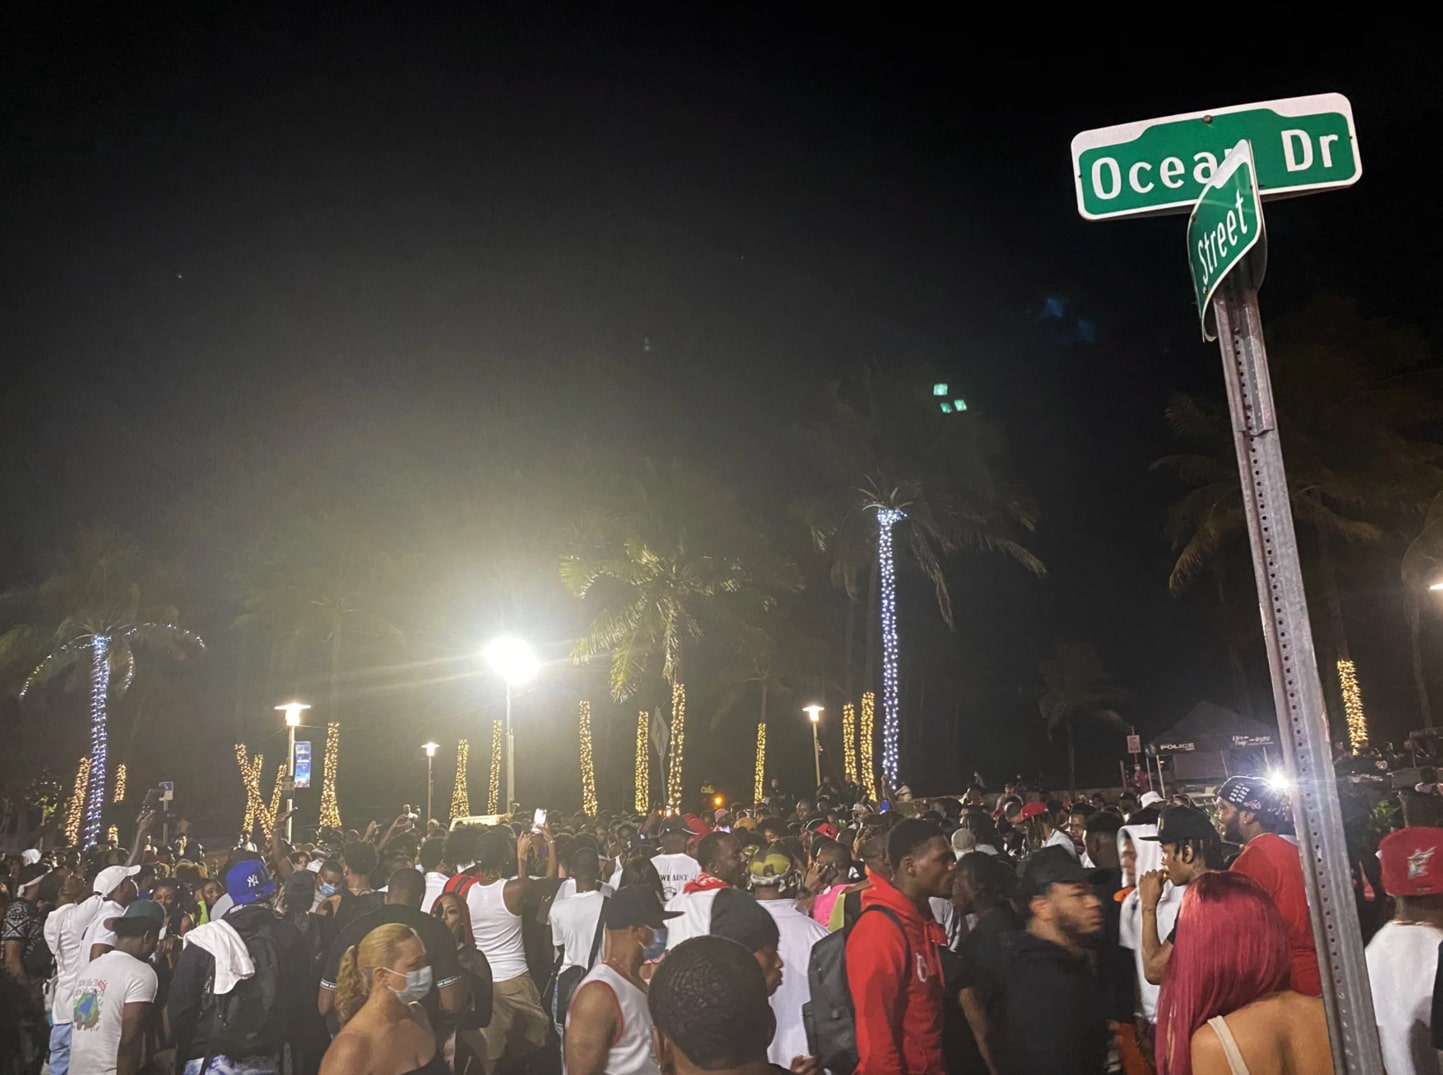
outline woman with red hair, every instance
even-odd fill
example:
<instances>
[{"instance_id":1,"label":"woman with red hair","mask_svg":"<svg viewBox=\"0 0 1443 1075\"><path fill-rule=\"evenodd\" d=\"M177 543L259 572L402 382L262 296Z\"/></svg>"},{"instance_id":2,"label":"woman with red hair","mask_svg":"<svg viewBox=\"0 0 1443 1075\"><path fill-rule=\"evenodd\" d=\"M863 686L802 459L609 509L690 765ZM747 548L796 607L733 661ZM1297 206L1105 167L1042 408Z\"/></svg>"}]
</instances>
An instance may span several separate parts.
<instances>
[{"instance_id":1,"label":"woman with red hair","mask_svg":"<svg viewBox=\"0 0 1443 1075\"><path fill-rule=\"evenodd\" d=\"M1177 922L1174 948L1161 987L1156 1049L1160 1075L1284 1075L1295 1072L1325 1072L1333 1069L1323 1001L1289 991L1291 960L1287 926L1272 900L1256 882L1241 873L1205 873L1186 887Z\"/></svg>"}]
</instances>

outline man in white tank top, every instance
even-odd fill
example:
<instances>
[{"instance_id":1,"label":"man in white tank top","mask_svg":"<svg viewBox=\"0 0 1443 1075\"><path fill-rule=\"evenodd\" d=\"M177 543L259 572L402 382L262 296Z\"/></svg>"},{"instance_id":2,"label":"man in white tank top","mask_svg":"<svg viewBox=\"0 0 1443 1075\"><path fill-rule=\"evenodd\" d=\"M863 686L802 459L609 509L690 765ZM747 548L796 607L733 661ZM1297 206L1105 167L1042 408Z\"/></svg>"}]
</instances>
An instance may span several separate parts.
<instances>
[{"instance_id":1,"label":"man in white tank top","mask_svg":"<svg viewBox=\"0 0 1443 1075\"><path fill-rule=\"evenodd\" d=\"M448 887L463 894L469 910L475 942L490 963L494 984L492 1019L480 1033L486 1044L486 1074L491 1075L504 1054L521 1057L545 1046L550 1023L541 1005L539 993L529 973L523 941L520 913L533 879L526 874L526 862L538 836L524 832L517 840L518 877L506 879L502 875L510 848L506 838L494 831L482 833L477 842L478 862L449 883L454 887L462 876L475 879L459 882L465 888ZM544 826L540 835L548 847L547 878L555 878L557 867L555 845L548 826Z\"/></svg>"},{"instance_id":2,"label":"man in white tank top","mask_svg":"<svg viewBox=\"0 0 1443 1075\"><path fill-rule=\"evenodd\" d=\"M652 1023L648 1009L646 985L638 974L646 960L658 958L666 950L666 921L677 914L664 911L654 892L648 886L625 886L609 899L603 912L605 929L604 956L576 987L566 1018L563 1047L566 1075L661 1075L652 1055Z\"/></svg>"}]
</instances>

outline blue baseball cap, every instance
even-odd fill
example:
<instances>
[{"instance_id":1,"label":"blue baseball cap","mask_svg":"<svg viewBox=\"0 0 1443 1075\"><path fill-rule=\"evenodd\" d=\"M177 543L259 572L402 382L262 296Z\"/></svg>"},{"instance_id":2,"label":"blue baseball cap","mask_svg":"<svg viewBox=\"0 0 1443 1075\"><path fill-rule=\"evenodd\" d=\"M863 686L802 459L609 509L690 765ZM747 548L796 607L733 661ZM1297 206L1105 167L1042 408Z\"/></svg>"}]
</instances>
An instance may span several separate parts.
<instances>
[{"instance_id":1,"label":"blue baseball cap","mask_svg":"<svg viewBox=\"0 0 1443 1075\"><path fill-rule=\"evenodd\" d=\"M276 886L263 862L257 859L246 859L235 864L225 875L226 890L235 905L244 905L269 897L275 893Z\"/></svg>"}]
</instances>

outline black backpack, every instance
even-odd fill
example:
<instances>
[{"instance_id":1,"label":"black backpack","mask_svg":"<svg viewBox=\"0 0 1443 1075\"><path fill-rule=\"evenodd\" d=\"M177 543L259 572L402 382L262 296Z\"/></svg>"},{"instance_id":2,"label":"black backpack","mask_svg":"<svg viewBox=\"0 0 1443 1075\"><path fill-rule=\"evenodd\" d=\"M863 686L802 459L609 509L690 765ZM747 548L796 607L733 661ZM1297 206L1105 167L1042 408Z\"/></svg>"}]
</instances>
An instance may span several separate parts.
<instances>
[{"instance_id":1,"label":"black backpack","mask_svg":"<svg viewBox=\"0 0 1443 1075\"><path fill-rule=\"evenodd\" d=\"M204 1072L214 1056L223 1055L235 1058L267 1055L279 1052L285 1041L286 1019L279 994L284 967L281 950L270 927L273 921L268 911L258 914L229 915L224 919L240 936L255 966L255 974L242 980L228 993L218 996L213 993L215 972L213 963L206 980L201 1016L206 1029L207 1058L201 1067Z\"/></svg>"},{"instance_id":2,"label":"black backpack","mask_svg":"<svg viewBox=\"0 0 1443 1075\"><path fill-rule=\"evenodd\" d=\"M810 1052L825 1070L842 1073L854 1073L859 1063L854 1009L848 983L845 959L846 942L851 932L866 913L879 910L894 922L908 945L908 965L911 957L905 929L899 917L889 908L875 905L864 909L855 922L843 929L817 941L811 951L808 968L809 1000L803 1004L802 1013Z\"/></svg>"}]
</instances>

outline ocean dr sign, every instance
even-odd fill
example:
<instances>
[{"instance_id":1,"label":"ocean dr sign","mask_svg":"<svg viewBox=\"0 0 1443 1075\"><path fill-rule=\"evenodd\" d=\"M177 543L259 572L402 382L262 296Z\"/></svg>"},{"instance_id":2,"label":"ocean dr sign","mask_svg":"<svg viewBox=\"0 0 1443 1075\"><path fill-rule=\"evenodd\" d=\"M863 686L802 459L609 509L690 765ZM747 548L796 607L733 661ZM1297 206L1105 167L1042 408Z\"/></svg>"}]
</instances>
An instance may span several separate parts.
<instances>
[{"instance_id":1,"label":"ocean dr sign","mask_svg":"<svg viewBox=\"0 0 1443 1075\"><path fill-rule=\"evenodd\" d=\"M1257 187L1264 200L1353 185L1362 173L1350 102L1340 94L1320 94L1184 114L1082 132L1071 141L1078 210L1088 220L1190 212L1230 149L1242 140L1251 143Z\"/></svg>"}]
</instances>

